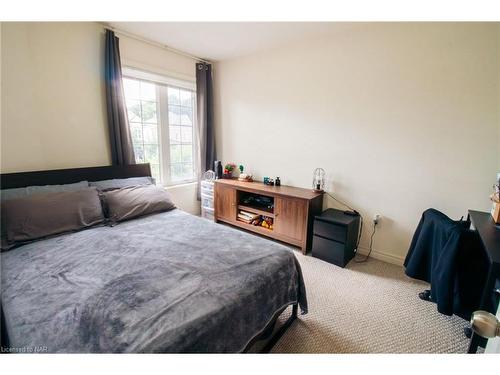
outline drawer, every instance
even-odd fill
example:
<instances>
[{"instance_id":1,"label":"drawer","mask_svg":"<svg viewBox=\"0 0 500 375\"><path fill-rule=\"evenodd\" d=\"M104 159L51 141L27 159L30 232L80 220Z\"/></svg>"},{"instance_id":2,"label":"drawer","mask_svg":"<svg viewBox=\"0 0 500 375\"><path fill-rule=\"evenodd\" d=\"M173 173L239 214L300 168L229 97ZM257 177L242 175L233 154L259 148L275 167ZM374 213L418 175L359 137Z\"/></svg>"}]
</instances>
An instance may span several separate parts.
<instances>
[{"instance_id":1,"label":"drawer","mask_svg":"<svg viewBox=\"0 0 500 375\"><path fill-rule=\"evenodd\" d=\"M206 194L202 191L200 195L201 199L214 200L214 196L210 194Z\"/></svg>"},{"instance_id":2,"label":"drawer","mask_svg":"<svg viewBox=\"0 0 500 375\"><path fill-rule=\"evenodd\" d=\"M201 202L201 207L204 208L214 209L214 204L213 200L206 199L202 199Z\"/></svg>"},{"instance_id":3,"label":"drawer","mask_svg":"<svg viewBox=\"0 0 500 375\"><path fill-rule=\"evenodd\" d=\"M316 235L344 243L346 242L347 232L347 227L345 226L323 221L319 219L315 219L314 224L313 233Z\"/></svg>"},{"instance_id":4,"label":"drawer","mask_svg":"<svg viewBox=\"0 0 500 375\"><path fill-rule=\"evenodd\" d=\"M211 181L203 181L202 179L200 186L201 184L201 189L207 192L207 193L212 192L213 192L214 188L214 183Z\"/></svg>"},{"instance_id":5,"label":"drawer","mask_svg":"<svg viewBox=\"0 0 500 375\"><path fill-rule=\"evenodd\" d=\"M354 254L346 254L345 244L335 241L334 241L314 235L313 237L312 252L313 257L315 257L336 265L343 267L351 260Z\"/></svg>"},{"instance_id":6,"label":"drawer","mask_svg":"<svg viewBox=\"0 0 500 375\"><path fill-rule=\"evenodd\" d=\"M213 198L214 194L214 191L209 189L207 189L203 187L201 189L201 194L205 196L207 196Z\"/></svg>"},{"instance_id":7,"label":"drawer","mask_svg":"<svg viewBox=\"0 0 500 375\"><path fill-rule=\"evenodd\" d=\"M209 208L205 208L203 207L201 211L201 217L208 219L212 221L214 220L214 210Z\"/></svg>"}]
</instances>

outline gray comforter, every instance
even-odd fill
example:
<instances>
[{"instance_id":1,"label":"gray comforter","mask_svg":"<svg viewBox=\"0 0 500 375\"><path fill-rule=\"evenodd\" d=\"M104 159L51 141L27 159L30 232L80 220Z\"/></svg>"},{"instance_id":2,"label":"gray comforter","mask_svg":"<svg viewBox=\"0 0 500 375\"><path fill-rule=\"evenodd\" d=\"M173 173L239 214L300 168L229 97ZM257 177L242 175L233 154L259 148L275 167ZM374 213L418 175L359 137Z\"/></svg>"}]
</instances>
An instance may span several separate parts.
<instances>
[{"instance_id":1,"label":"gray comforter","mask_svg":"<svg viewBox=\"0 0 500 375\"><path fill-rule=\"evenodd\" d=\"M307 312L306 296L300 267L292 251L279 244L187 214L179 209L121 223L113 227L100 227L35 242L1 254L2 303L12 351L33 350L55 352L240 352L254 336L263 330L275 313L285 306L299 301L303 313Z\"/></svg>"}]
</instances>

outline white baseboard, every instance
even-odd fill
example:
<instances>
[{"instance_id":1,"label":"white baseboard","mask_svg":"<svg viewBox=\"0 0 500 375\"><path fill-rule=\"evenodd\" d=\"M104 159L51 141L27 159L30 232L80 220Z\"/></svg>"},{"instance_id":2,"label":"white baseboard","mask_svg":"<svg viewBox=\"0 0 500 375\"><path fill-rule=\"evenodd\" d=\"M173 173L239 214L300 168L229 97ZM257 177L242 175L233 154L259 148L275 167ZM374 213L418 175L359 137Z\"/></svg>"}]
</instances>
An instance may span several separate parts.
<instances>
[{"instance_id":1,"label":"white baseboard","mask_svg":"<svg viewBox=\"0 0 500 375\"><path fill-rule=\"evenodd\" d=\"M397 265L402 266L404 262L404 257L397 256L383 252L378 251L374 249L372 249L372 251L370 255L370 257L389 263ZM369 249L365 247L360 246L357 253L361 255L367 255L369 251Z\"/></svg>"}]
</instances>

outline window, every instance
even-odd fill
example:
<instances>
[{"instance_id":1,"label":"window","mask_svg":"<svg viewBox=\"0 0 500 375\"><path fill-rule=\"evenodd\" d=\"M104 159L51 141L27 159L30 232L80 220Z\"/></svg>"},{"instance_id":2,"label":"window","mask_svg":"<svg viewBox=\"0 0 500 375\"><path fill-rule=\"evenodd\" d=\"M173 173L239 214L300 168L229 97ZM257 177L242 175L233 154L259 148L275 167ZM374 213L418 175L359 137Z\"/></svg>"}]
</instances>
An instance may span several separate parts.
<instances>
[{"instance_id":1,"label":"window","mask_svg":"<svg viewBox=\"0 0 500 375\"><path fill-rule=\"evenodd\" d=\"M172 180L186 180L193 179L194 175L194 150L193 146L194 142L193 132L194 114L194 93L190 91L168 86L168 105L170 153L170 172Z\"/></svg>"},{"instance_id":2,"label":"window","mask_svg":"<svg viewBox=\"0 0 500 375\"><path fill-rule=\"evenodd\" d=\"M124 69L124 76L123 80L128 117L130 125L136 161L138 163L150 163L153 177L165 185L171 185L193 181L196 177L196 168L195 157L196 153L195 132L195 97L194 84L131 69Z\"/></svg>"},{"instance_id":3,"label":"window","mask_svg":"<svg viewBox=\"0 0 500 375\"><path fill-rule=\"evenodd\" d=\"M153 177L161 182L160 163L160 149L158 133L158 121L157 112L158 102L156 85L148 82L131 79L124 79L124 86L128 116L134 149L135 157L137 163L150 163Z\"/></svg>"}]
</instances>

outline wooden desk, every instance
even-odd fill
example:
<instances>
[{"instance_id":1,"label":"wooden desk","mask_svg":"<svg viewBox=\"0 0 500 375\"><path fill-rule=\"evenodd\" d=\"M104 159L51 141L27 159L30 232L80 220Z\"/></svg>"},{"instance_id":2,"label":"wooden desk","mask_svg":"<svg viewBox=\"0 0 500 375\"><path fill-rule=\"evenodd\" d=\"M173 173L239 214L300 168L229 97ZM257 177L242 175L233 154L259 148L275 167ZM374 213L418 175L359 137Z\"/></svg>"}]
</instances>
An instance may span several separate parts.
<instances>
[{"instance_id":1,"label":"wooden desk","mask_svg":"<svg viewBox=\"0 0 500 375\"><path fill-rule=\"evenodd\" d=\"M485 302L494 293L498 294L498 288L500 288L500 225L496 225L489 212L484 212L469 210L470 219L478 233L485 251L488 257L490 264L488 275L482 299L481 308L487 310ZM469 344L468 353L476 353L478 346L485 346L487 340L473 333ZM498 304L498 297L493 311L488 311L495 314Z\"/></svg>"}]
</instances>

